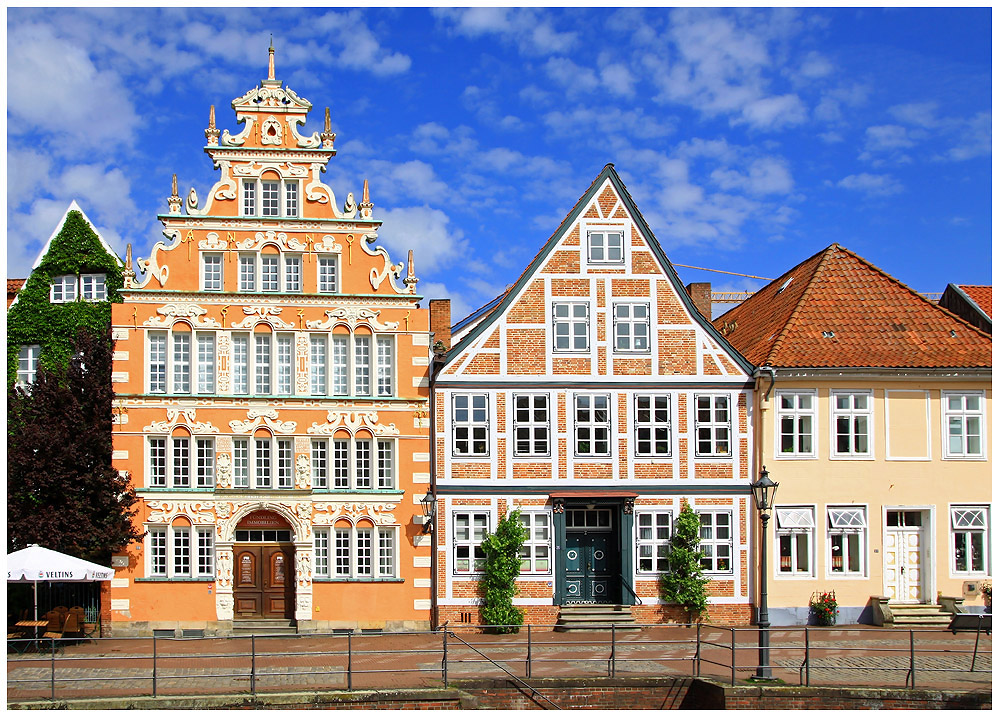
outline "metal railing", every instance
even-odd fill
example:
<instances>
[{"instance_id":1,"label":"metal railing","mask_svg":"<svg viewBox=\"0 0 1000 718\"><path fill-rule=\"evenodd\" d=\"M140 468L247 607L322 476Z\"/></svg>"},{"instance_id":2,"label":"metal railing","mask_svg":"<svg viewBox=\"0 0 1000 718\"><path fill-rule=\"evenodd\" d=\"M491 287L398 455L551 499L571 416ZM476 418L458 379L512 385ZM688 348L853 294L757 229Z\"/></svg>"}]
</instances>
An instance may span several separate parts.
<instances>
[{"instance_id":1,"label":"metal railing","mask_svg":"<svg viewBox=\"0 0 1000 718\"><path fill-rule=\"evenodd\" d=\"M339 633L205 638L112 638L81 640L8 640L8 701L96 696L187 695L202 693L251 693L296 689L323 690L414 687L448 685L451 679L504 678L549 702L524 680L551 677L705 677L734 684L756 671L758 628L709 625L617 624L608 631L554 632L555 626L522 626L516 634L496 635L481 626L456 626L423 632ZM977 631L956 636L939 629L883 629L856 626L822 627L771 627L771 672L789 685L916 685L988 683L991 672L991 636Z\"/></svg>"}]
</instances>

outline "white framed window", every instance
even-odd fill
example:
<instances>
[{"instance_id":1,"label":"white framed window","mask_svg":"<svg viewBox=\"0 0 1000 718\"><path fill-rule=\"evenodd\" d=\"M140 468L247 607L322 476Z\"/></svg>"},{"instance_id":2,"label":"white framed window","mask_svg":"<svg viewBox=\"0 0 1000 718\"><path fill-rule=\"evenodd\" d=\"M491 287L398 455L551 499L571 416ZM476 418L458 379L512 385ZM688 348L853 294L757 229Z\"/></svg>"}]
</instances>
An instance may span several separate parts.
<instances>
[{"instance_id":1,"label":"white framed window","mask_svg":"<svg viewBox=\"0 0 1000 718\"><path fill-rule=\"evenodd\" d=\"M490 456L489 445L489 427L488 394L453 394L452 399L452 433L453 439L452 452L454 457L486 457Z\"/></svg>"},{"instance_id":2,"label":"white framed window","mask_svg":"<svg viewBox=\"0 0 1000 718\"><path fill-rule=\"evenodd\" d=\"M62 275L51 278L50 287L50 301L53 303L63 303L75 301L77 297L77 287L78 283L76 275Z\"/></svg>"},{"instance_id":3,"label":"white framed window","mask_svg":"<svg viewBox=\"0 0 1000 718\"><path fill-rule=\"evenodd\" d=\"M205 291L221 291L223 288L223 258L222 254L216 253L202 253L202 285Z\"/></svg>"},{"instance_id":4,"label":"white framed window","mask_svg":"<svg viewBox=\"0 0 1000 718\"><path fill-rule=\"evenodd\" d=\"M832 425L833 433L832 452L833 458L872 458L871 439L871 432L873 405L871 391L854 391L832 390L831 395Z\"/></svg>"},{"instance_id":5,"label":"white framed window","mask_svg":"<svg viewBox=\"0 0 1000 718\"><path fill-rule=\"evenodd\" d=\"M315 334L310 336L309 371L311 394L321 396L348 396L352 390L354 396L392 396L394 392L395 352L395 337L351 333L347 334ZM373 367L373 341L375 354Z\"/></svg>"},{"instance_id":6,"label":"white framed window","mask_svg":"<svg viewBox=\"0 0 1000 718\"><path fill-rule=\"evenodd\" d=\"M313 488L319 489L390 490L395 488L397 482L395 476L396 463L395 458L396 448L394 439L350 438L313 439L311 443L311 459Z\"/></svg>"},{"instance_id":7,"label":"white framed window","mask_svg":"<svg viewBox=\"0 0 1000 718\"><path fill-rule=\"evenodd\" d=\"M696 457L731 456L731 404L729 395L695 395L696 414L695 419L696 445Z\"/></svg>"},{"instance_id":8,"label":"white framed window","mask_svg":"<svg viewBox=\"0 0 1000 718\"><path fill-rule=\"evenodd\" d=\"M188 330L171 330L167 331L148 331L147 336L148 358L148 384L150 393L197 394L214 394L216 390L216 341L214 332L192 332Z\"/></svg>"},{"instance_id":9,"label":"white framed window","mask_svg":"<svg viewBox=\"0 0 1000 718\"><path fill-rule=\"evenodd\" d=\"M172 332L170 334L172 352L170 358L172 369L172 393L191 393L191 332Z\"/></svg>"},{"instance_id":10,"label":"white framed window","mask_svg":"<svg viewBox=\"0 0 1000 718\"><path fill-rule=\"evenodd\" d=\"M672 453L670 395L635 395L634 400L634 408L635 456L640 457L670 457Z\"/></svg>"},{"instance_id":11,"label":"white framed window","mask_svg":"<svg viewBox=\"0 0 1000 718\"><path fill-rule=\"evenodd\" d=\"M250 484L250 469L249 440L238 438L233 440L233 479L235 488L249 488Z\"/></svg>"},{"instance_id":12,"label":"white framed window","mask_svg":"<svg viewBox=\"0 0 1000 718\"><path fill-rule=\"evenodd\" d=\"M200 332L196 334L197 348L197 393L215 393L216 368L216 354L215 333Z\"/></svg>"},{"instance_id":13,"label":"white framed window","mask_svg":"<svg viewBox=\"0 0 1000 718\"><path fill-rule=\"evenodd\" d=\"M646 353L650 351L649 305L637 303L616 303L614 308L615 352L637 352Z\"/></svg>"},{"instance_id":14,"label":"white framed window","mask_svg":"<svg viewBox=\"0 0 1000 718\"><path fill-rule=\"evenodd\" d=\"M260 285L261 291L273 293L279 291L280 285L280 263L281 258L278 254L271 253L260 255Z\"/></svg>"},{"instance_id":15,"label":"white framed window","mask_svg":"<svg viewBox=\"0 0 1000 718\"><path fill-rule=\"evenodd\" d=\"M485 553L481 547L482 542L489 530L490 518L490 512L482 511L457 511L452 513L452 539L453 573L457 575L469 575L481 572L485 564Z\"/></svg>"},{"instance_id":16,"label":"white framed window","mask_svg":"<svg viewBox=\"0 0 1000 718\"><path fill-rule=\"evenodd\" d=\"M531 456L546 457L550 456L550 427L549 394L513 394L514 412L513 418L514 436L514 455L520 457Z\"/></svg>"},{"instance_id":17,"label":"white framed window","mask_svg":"<svg viewBox=\"0 0 1000 718\"><path fill-rule=\"evenodd\" d=\"M148 467L146 487L155 488L192 488L192 474L195 474L195 488L215 488L215 458L214 439L201 437L193 439L187 435L166 437L148 437L147 442Z\"/></svg>"},{"instance_id":18,"label":"white framed window","mask_svg":"<svg viewBox=\"0 0 1000 718\"><path fill-rule=\"evenodd\" d=\"M309 373L310 393L314 395L327 395L327 339L325 335L312 335L310 339Z\"/></svg>"},{"instance_id":19,"label":"white framed window","mask_svg":"<svg viewBox=\"0 0 1000 718\"><path fill-rule=\"evenodd\" d=\"M255 292L257 285L256 281L257 275L257 256L253 254L241 254L239 257L239 290L242 292Z\"/></svg>"},{"instance_id":20,"label":"white framed window","mask_svg":"<svg viewBox=\"0 0 1000 718\"><path fill-rule=\"evenodd\" d=\"M378 396L393 396L394 339L390 336L376 336L376 378L377 388L376 392Z\"/></svg>"},{"instance_id":21,"label":"white framed window","mask_svg":"<svg viewBox=\"0 0 1000 718\"><path fill-rule=\"evenodd\" d=\"M575 456L611 456L610 432L611 428L610 395L604 394L575 394L574 398L575 416L574 424L575 438Z\"/></svg>"},{"instance_id":22,"label":"white framed window","mask_svg":"<svg viewBox=\"0 0 1000 718\"><path fill-rule=\"evenodd\" d=\"M338 260L336 256L320 256L317 261L318 281L318 289L319 293L336 293L338 290Z\"/></svg>"},{"instance_id":23,"label":"white framed window","mask_svg":"<svg viewBox=\"0 0 1000 718\"><path fill-rule=\"evenodd\" d=\"M16 384L22 387L26 387L34 383L36 379L41 349L40 345L24 345L20 347L18 354L18 366Z\"/></svg>"},{"instance_id":24,"label":"white framed window","mask_svg":"<svg viewBox=\"0 0 1000 718\"><path fill-rule=\"evenodd\" d=\"M294 489L294 440L270 437L233 438L233 484L235 488L278 489Z\"/></svg>"},{"instance_id":25,"label":"white framed window","mask_svg":"<svg viewBox=\"0 0 1000 718\"><path fill-rule=\"evenodd\" d=\"M827 527L828 573L833 576L862 576L866 574L867 540L867 529L866 508L862 506L828 506L827 511Z\"/></svg>"},{"instance_id":26,"label":"white framed window","mask_svg":"<svg viewBox=\"0 0 1000 718\"><path fill-rule=\"evenodd\" d=\"M106 280L106 275L102 273L94 274L82 274L80 277L80 298L86 301L103 301L107 299Z\"/></svg>"},{"instance_id":27,"label":"white framed window","mask_svg":"<svg viewBox=\"0 0 1000 718\"><path fill-rule=\"evenodd\" d=\"M264 179L256 178L243 180L242 186L243 196L243 216L283 217L299 217L299 181L290 179Z\"/></svg>"},{"instance_id":28,"label":"white framed window","mask_svg":"<svg viewBox=\"0 0 1000 718\"><path fill-rule=\"evenodd\" d=\"M170 578L213 578L215 573L214 527L200 526L148 526L146 539L148 559L147 575L151 577Z\"/></svg>"},{"instance_id":29,"label":"white framed window","mask_svg":"<svg viewBox=\"0 0 1000 718\"><path fill-rule=\"evenodd\" d=\"M776 391L778 429L777 434L778 443L776 456L780 458L815 458L816 396L815 391Z\"/></svg>"},{"instance_id":30,"label":"white framed window","mask_svg":"<svg viewBox=\"0 0 1000 718\"><path fill-rule=\"evenodd\" d=\"M670 540L672 533L673 514L668 511L658 511L654 512L637 512L636 519L637 530L636 561L636 568L639 573L654 574L662 573L668 569L667 559L670 547Z\"/></svg>"},{"instance_id":31,"label":"white framed window","mask_svg":"<svg viewBox=\"0 0 1000 718\"><path fill-rule=\"evenodd\" d=\"M285 217L298 217L298 182L285 182Z\"/></svg>"},{"instance_id":32,"label":"white framed window","mask_svg":"<svg viewBox=\"0 0 1000 718\"><path fill-rule=\"evenodd\" d=\"M732 511L708 511L697 509L701 523L701 541L698 547L702 554L701 563L706 573L732 573L733 569L732 558L733 540L732 519Z\"/></svg>"},{"instance_id":33,"label":"white framed window","mask_svg":"<svg viewBox=\"0 0 1000 718\"><path fill-rule=\"evenodd\" d=\"M592 230L587 232L588 262L595 263L622 264L624 260L624 232L620 230Z\"/></svg>"},{"instance_id":34,"label":"white framed window","mask_svg":"<svg viewBox=\"0 0 1000 718\"><path fill-rule=\"evenodd\" d=\"M242 184L243 196L243 212L244 216L257 216L257 204L256 200L257 192L257 184L255 180L244 180Z\"/></svg>"},{"instance_id":35,"label":"white framed window","mask_svg":"<svg viewBox=\"0 0 1000 718\"><path fill-rule=\"evenodd\" d=\"M148 344L149 388L150 393L167 393L167 336L166 332L147 332Z\"/></svg>"},{"instance_id":36,"label":"white framed window","mask_svg":"<svg viewBox=\"0 0 1000 718\"><path fill-rule=\"evenodd\" d=\"M552 570L551 555L551 521L550 514L539 512L520 513L519 519L526 532L527 536L520 550L520 573L525 574L551 574Z\"/></svg>"},{"instance_id":37,"label":"white framed window","mask_svg":"<svg viewBox=\"0 0 1000 718\"><path fill-rule=\"evenodd\" d=\"M342 335L332 335L331 340L331 375L330 393L335 396L341 396L348 395L348 388L349 364L348 359L349 353L348 349L351 337Z\"/></svg>"},{"instance_id":38,"label":"white framed window","mask_svg":"<svg viewBox=\"0 0 1000 718\"><path fill-rule=\"evenodd\" d=\"M293 335L288 333L255 332L255 333L232 333L232 359L233 395L289 395L293 393L294 365Z\"/></svg>"},{"instance_id":39,"label":"white framed window","mask_svg":"<svg viewBox=\"0 0 1000 718\"><path fill-rule=\"evenodd\" d=\"M813 576L813 546L815 531L815 511L813 507L799 506L795 507L775 507L775 528L778 547L778 557L777 574L783 576Z\"/></svg>"},{"instance_id":40,"label":"white framed window","mask_svg":"<svg viewBox=\"0 0 1000 718\"><path fill-rule=\"evenodd\" d=\"M261 215L267 217L276 217L280 215L280 181L273 181L263 180L260 182L261 194Z\"/></svg>"},{"instance_id":41,"label":"white framed window","mask_svg":"<svg viewBox=\"0 0 1000 718\"><path fill-rule=\"evenodd\" d=\"M372 350L371 335L354 335L354 360L355 396L366 396L371 394Z\"/></svg>"},{"instance_id":42,"label":"white framed window","mask_svg":"<svg viewBox=\"0 0 1000 718\"><path fill-rule=\"evenodd\" d=\"M300 255L284 255L285 292L302 292L302 259Z\"/></svg>"},{"instance_id":43,"label":"white framed window","mask_svg":"<svg viewBox=\"0 0 1000 718\"><path fill-rule=\"evenodd\" d=\"M573 303L557 302L552 305L553 325L553 350L559 352L585 352L589 350L589 303Z\"/></svg>"},{"instance_id":44,"label":"white framed window","mask_svg":"<svg viewBox=\"0 0 1000 718\"><path fill-rule=\"evenodd\" d=\"M943 454L945 458L981 458L985 457L983 440L984 432L984 395L979 392L962 393L952 392L942 392L942 402L945 440Z\"/></svg>"},{"instance_id":45,"label":"white framed window","mask_svg":"<svg viewBox=\"0 0 1000 718\"><path fill-rule=\"evenodd\" d=\"M215 443L213 438L196 438L195 442L196 450L196 478L195 482L197 488L214 488L215 484Z\"/></svg>"},{"instance_id":46,"label":"white framed window","mask_svg":"<svg viewBox=\"0 0 1000 718\"><path fill-rule=\"evenodd\" d=\"M950 508L953 557L951 568L953 573L961 575L985 575L989 573L988 551L989 547L989 510L987 506L953 506Z\"/></svg>"},{"instance_id":47,"label":"white framed window","mask_svg":"<svg viewBox=\"0 0 1000 718\"><path fill-rule=\"evenodd\" d=\"M367 526L339 527L331 528L314 528L314 577L325 578L383 579L397 577L397 527L379 527Z\"/></svg>"}]
</instances>

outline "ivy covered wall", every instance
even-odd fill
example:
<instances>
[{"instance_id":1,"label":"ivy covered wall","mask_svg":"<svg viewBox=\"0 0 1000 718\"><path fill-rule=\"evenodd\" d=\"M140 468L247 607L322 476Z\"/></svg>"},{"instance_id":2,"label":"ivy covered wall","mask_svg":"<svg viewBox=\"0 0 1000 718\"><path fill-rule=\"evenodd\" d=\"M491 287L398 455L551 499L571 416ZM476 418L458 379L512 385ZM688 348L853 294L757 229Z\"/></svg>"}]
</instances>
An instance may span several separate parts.
<instances>
[{"instance_id":1,"label":"ivy covered wall","mask_svg":"<svg viewBox=\"0 0 1000 718\"><path fill-rule=\"evenodd\" d=\"M120 303L123 283L122 268L117 259L108 253L98 236L80 211L73 210L68 213L60 230L52 240L44 257L28 278L15 303L8 311L8 388L16 381L20 346L36 344L41 346L39 366L55 371L66 367L78 329L84 327L103 337L111 323L111 302ZM102 273L106 275L107 300L98 302L77 300L65 303L50 303L50 278L62 275L78 275L87 273Z\"/></svg>"}]
</instances>

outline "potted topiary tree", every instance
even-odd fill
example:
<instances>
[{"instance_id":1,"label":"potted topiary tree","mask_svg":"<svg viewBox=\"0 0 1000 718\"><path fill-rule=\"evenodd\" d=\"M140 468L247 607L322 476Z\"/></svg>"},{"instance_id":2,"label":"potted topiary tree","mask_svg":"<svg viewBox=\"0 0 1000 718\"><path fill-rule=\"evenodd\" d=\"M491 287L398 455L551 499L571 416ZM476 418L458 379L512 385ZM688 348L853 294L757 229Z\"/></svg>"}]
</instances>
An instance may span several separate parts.
<instances>
[{"instance_id":1,"label":"potted topiary tree","mask_svg":"<svg viewBox=\"0 0 1000 718\"><path fill-rule=\"evenodd\" d=\"M703 576L702 555L698 548L701 538L701 521L699 515L685 502L675 524L667 555L667 571L660 575L659 584L661 598L667 603L678 604L687 611L689 624L707 609L707 593L706 589L709 579Z\"/></svg>"}]
</instances>

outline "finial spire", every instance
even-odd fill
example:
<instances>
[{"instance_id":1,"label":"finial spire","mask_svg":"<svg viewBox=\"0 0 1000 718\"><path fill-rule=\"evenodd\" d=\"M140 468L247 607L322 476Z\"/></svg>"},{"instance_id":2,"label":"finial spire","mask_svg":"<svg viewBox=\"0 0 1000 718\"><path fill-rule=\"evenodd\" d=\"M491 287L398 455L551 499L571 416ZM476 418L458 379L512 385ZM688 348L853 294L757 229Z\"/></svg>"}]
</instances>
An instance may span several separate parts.
<instances>
[{"instance_id":1,"label":"finial spire","mask_svg":"<svg viewBox=\"0 0 1000 718\"><path fill-rule=\"evenodd\" d=\"M182 201L178 193L177 176L176 173L172 175L171 195L168 199L168 205L171 213L176 214L180 212Z\"/></svg>"},{"instance_id":2,"label":"finial spire","mask_svg":"<svg viewBox=\"0 0 1000 718\"><path fill-rule=\"evenodd\" d=\"M177 195L178 193L177 176L175 172L172 176L172 195Z\"/></svg>"},{"instance_id":3,"label":"finial spire","mask_svg":"<svg viewBox=\"0 0 1000 718\"><path fill-rule=\"evenodd\" d=\"M362 203L369 203L370 199L369 194L369 184L367 179L365 179L363 184L363 188Z\"/></svg>"},{"instance_id":4,"label":"finial spire","mask_svg":"<svg viewBox=\"0 0 1000 718\"><path fill-rule=\"evenodd\" d=\"M220 134L220 132L216 126L215 115L215 109L214 104L210 106L209 126L205 131L205 135L209 145L214 146L218 145L218 141Z\"/></svg>"},{"instance_id":5,"label":"finial spire","mask_svg":"<svg viewBox=\"0 0 1000 718\"><path fill-rule=\"evenodd\" d=\"M372 219L372 211L373 205L370 200L368 179L365 179L363 184L362 199L361 203L359 204L360 216L363 219Z\"/></svg>"},{"instance_id":6,"label":"finial spire","mask_svg":"<svg viewBox=\"0 0 1000 718\"><path fill-rule=\"evenodd\" d=\"M408 250L407 276L402 280L407 289L407 292L411 294L415 294L415 288L418 280L414 273L414 268L413 249Z\"/></svg>"},{"instance_id":7,"label":"finial spire","mask_svg":"<svg viewBox=\"0 0 1000 718\"><path fill-rule=\"evenodd\" d=\"M127 242L126 253L123 271L124 288L131 288L135 283L135 273L132 266L132 244Z\"/></svg>"},{"instance_id":8,"label":"finial spire","mask_svg":"<svg viewBox=\"0 0 1000 718\"><path fill-rule=\"evenodd\" d=\"M275 81L274 49L273 44L273 35L272 33L269 49L268 74L268 80Z\"/></svg>"},{"instance_id":9,"label":"finial spire","mask_svg":"<svg viewBox=\"0 0 1000 718\"><path fill-rule=\"evenodd\" d=\"M325 107L325 122L324 131L329 134L332 130L330 111L329 107Z\"/></svg>"},{"instance_id":10,"label":"finial spire","mask_svg":"<svg viewBox=\"0 0 1000 718\"><path fill-rule=\"evenodd\" d=\"M209 129L216 129L215 110L214 104L210 105Z\"/></svg>"},{"instance_id":11,"label":"finial spire","mask_svg":"<svg viewBox=\"0 0 1000 718\"><path fill-rule=\"evenodd\" d=\"M336 135L332 130L330 111L329 106L325 110L325 120L324 131L319 135L324 149L332 149Z\"/></svg>"}]
</instances>

